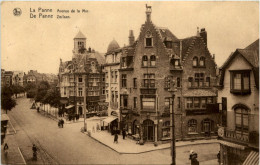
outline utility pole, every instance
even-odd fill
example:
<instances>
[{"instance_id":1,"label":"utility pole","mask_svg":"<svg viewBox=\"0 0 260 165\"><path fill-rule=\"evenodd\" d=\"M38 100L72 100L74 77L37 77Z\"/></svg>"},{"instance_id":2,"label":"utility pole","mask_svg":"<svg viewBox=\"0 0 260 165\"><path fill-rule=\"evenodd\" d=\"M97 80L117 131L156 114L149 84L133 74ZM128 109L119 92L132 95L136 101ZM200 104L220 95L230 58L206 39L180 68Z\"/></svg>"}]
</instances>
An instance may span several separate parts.
<instances>
[{"instance_id":1,"label":"utility pole","mask_svg":"<svg viewBox=\"0 0 260 165\"><path fill-rule=\"evenodd\" d=\"M176 155L175 140L175 128L174 113L174 101L176 89L175 88L175 83L172 77L170 80L170 89L168 91L171 93L172 97L172 105L170 113L171 113L171 134L172 132L171 138L172 136L171 141L171 151L172 161L171 165L176 165Z\"/></svg>"},{"instance_id":2,"label":"utility pole","mask_svg":"<svg viewBox=\"0 0 260 165\"><path fill-rule=\"evenodd\" d=\"M83 75L84 82L83 89L83 101L84 101L83 106L84 108L83 107L84 113L84 132L88 131L87 130L86 115L86 75Z\"/></svg>"}]
</instances>

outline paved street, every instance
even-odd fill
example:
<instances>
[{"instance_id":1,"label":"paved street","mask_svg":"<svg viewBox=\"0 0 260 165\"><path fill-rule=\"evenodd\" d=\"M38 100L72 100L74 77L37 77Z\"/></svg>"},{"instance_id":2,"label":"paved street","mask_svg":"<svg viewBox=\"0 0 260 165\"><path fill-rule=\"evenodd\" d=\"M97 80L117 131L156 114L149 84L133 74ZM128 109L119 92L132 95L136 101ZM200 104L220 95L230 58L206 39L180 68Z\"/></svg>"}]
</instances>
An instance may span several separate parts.
<instances>
[{"instance_id":1,"label":"paved street","mask_svg":"<svg viewBox=\"0 0 260 165\"><path fill-rule=\"evenodd\" d=\"M13 125L17 131L15 137L25 159L28 164L34 164L36 163L31 161L32 153L31 147L34 142L40 149L40 151L38 163L51 164L49 163L56 164L170 164L171 160L170 153L170 149L165 149L139 154L120 154L114 151L80 132L80 129L73 124L65 124L64 129L58 128L56 121L46 117L34 110L30 110L31 104L27 98L19 98L17 101L18 105L8 114L11 120ZM202 145L197 145L177 147L177 164L190 164L188 159L189 151L191 149L198 152L198 159L201 164L217 164L216 155L219 150L219 144L204 144Z\"/></svg>"}]
</instances>

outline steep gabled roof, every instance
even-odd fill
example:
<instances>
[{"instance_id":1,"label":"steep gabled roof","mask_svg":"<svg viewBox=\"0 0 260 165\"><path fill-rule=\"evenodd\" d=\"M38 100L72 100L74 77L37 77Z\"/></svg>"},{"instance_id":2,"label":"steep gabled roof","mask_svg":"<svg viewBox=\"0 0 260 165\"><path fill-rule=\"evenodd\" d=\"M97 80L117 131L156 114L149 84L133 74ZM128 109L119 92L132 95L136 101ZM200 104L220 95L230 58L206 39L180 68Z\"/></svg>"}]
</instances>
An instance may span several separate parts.
<instances>
[{"instance_id":1,"label":"steep gabled roof","mask_svg":"<svg viewBox=\"0 0 260 165\"><path fill-rule=\"evenodd\" d=\"M158 29L163 41L174 41L172 42L177 41L178 41L178 39L168 28L158 27L156 28Z\"/></svg>"},{"instance_id":2,"label":"steep gabled roof","mask_svg":"<svg viewBox=\"0 0 260 165\"><path fill-rule=\"evenodd\" d=\"M191 37L185 38L181 40L182 42L182 60L184 60L186 56L187 56L189 52L188 53L189 48L193 47L192 46L192 43L195 41L196 37L197 36L193 36Z\"/></svg>"},{"instance_id":3,"label":"steep gabled roof","mask_svg":"<svg viewBox=\"0 0 260 165\"><path fill-rule=\"evenodd\" d=\"M78 33L74 38L75 39L86 39L85 35L80 31Z\"/></svg>"},{"instance_id":4,"label":"steep gabled roof","mask_svg":"<svg viewBox=\"0 0 260 165\"><path fill-rule=\"evenodd\" d=\"M220 69L221 69L220 81L220 85L223 86L224 78L225 71L227 67L237 55L241 55L252 67L255 78L255 84L258 89L259 87L259 39L257 40L248 46L244 49L235 49L237 50L233 53L231 53L227 60L224 63L221 67Z\"/></svg>"}]
</instances>

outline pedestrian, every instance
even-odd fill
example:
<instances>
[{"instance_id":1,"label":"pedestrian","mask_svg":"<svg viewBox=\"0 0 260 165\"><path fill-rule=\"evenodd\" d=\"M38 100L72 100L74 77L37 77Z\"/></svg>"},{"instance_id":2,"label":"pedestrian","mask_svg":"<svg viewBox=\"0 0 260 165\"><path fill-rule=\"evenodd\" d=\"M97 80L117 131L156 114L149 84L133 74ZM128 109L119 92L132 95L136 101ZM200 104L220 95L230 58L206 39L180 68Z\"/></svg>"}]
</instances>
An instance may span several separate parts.
<instances>
[{"instance_id":1,"label":"pedestrian","mask_svg":"<svg viewBox=\"0 0 260 165\"><path fill-rule=\"evenodd\" d=\"M8 151L9 148L7 143L5 143L4 148L4 152L6 157L7 157Z\"/></svg>"},{"instance_id":2,"label":"pedestrian","mask_svg":"<svg viewBox=\"0 0 260 165\"><path fill-rule=\"evenodd\" d=\"M63 129L64 122L63 118L62 120L61 118L61 125Z\"/></svg>"},{"instance_id":3,"label":"pedestrian","mask_svg":"<svg viewBox=\"0 0 260 165\"><path fill-rule=\"evenodd\" d=\"M37 160L37 148L35 144L34 143L32 148L33 152L33 160Z\"/></svg>"},{"instance_id":4,"label":"pedestrian","mask_svg":"<svg viewBox=\"0 0 260 165\"><path fill-rule=\"evenodd\" d=\"M122 132L123 138L124 139L125 139L126 133L125 129L124 128Z\"/></svg>"},{"instance_id":5,"label":"pedestrian","mask_svg":"<svg viewBox=\"0 0 260 165\"><path fill-rule=\"evenodd\" d=\"M117 132L115 132L114 141L114 143L118 143L118 136Z\"/></svg>"}]
</instances>

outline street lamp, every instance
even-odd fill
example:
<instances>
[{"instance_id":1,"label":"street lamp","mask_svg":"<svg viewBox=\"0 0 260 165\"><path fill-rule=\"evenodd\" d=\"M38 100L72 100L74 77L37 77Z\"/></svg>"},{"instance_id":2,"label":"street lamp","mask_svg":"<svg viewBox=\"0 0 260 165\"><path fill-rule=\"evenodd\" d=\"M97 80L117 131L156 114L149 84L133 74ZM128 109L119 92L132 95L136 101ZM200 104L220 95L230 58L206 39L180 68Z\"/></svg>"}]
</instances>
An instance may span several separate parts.
<instances>
[{"instance_id":1,"label":"street lamp","mask_svg":"<svg viewBox=\"0 0 260 165\"><path fill-rule=\"evenodd\" d=\"M86 115L86 75L84 75L83 78L84 82L83 89L83 98L84 96L83 101L84 102L83 105L84 109L83 107L84 113L84 132L88 131L87 130Z\"/></svg>"},{"instance_id":2,"label":"street lamp","mask_svg":"<svg viewBox=\"0 0 260 165\"><path fill-rule=\"evenodd\" d=\"M171 94L172 98L172 107L170 111L171 117L170 115L171 119L171 131L172 135L171 142L171 151L172 161L171 165L176 165L176 156L175 141L175 129L174 114L174 101L176 89L175 88L175 83L173 79L171 77L170 82L170 89L168 90Z\"/></svg>"}]
</instances>

